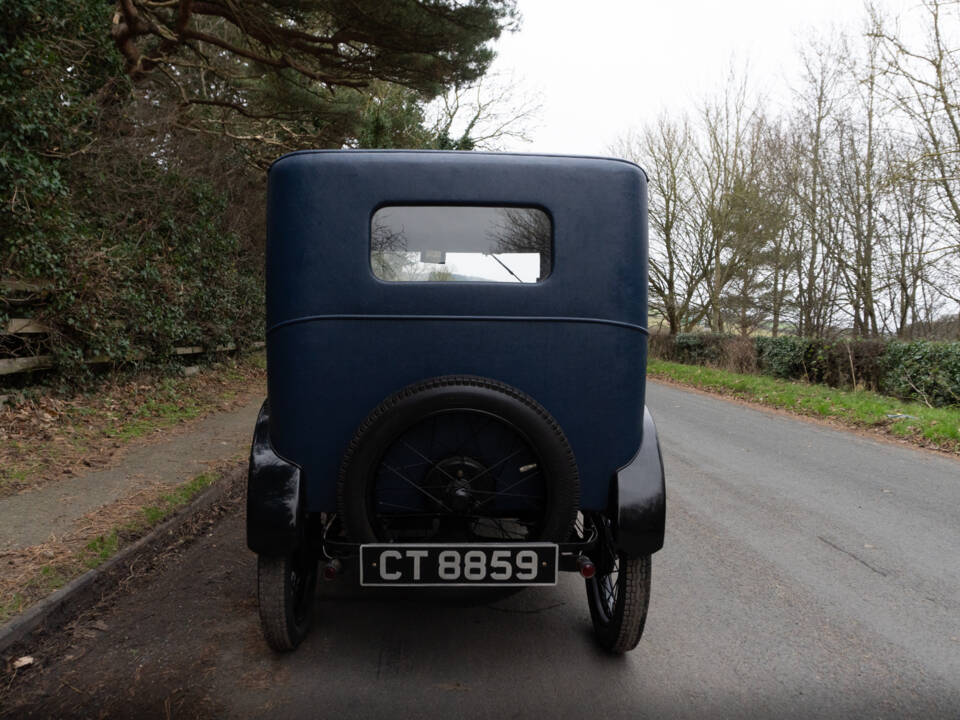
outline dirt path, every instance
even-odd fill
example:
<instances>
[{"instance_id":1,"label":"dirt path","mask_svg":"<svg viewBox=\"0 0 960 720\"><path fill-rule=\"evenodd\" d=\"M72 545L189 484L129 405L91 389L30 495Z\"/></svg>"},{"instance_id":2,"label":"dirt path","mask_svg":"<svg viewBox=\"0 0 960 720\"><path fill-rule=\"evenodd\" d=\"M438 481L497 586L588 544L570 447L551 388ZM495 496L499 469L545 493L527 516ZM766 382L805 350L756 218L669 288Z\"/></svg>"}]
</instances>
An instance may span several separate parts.
<instances>
[{"instance_id":1,"label":"dirt path","mask_svg":"<svg viewBox=\"0 0 960 720\"><path fill-rule=\"evenodd\" d=\"M138 538L168 514L247 455L258 410L266 392L261 368L254 357L232 366L219 367L191 377L148 382L146 377L107 386L102 393L67 401L46 398L5 412L0 433L0 470L11 462L26 476L16 492L8 483L0 483L0 624L5 623L91 568L95 567Z\"/></svg>"},{"instance_id":2,"label":"dirt path","mask_svg":"<svg viewBox=\"0 0 960 720\"><path fill-rule=\"evenodd\" d=\"M219 707L203 690L218 643L239 632L252 652L261 650L255 600L250 594L256 558L242 547L244 469L236 468L226 480L232 486L222 502L196 518L158 552L144 556L130 576L111 590L99 603L62 628L34 640L28 650L35 662L20 670L12 670L13 655L0 660L0 718L130 718L219 717ZM215 624L212 619L229 614L237 619ZM143 615L132 612L130 603L143 606ZM187 557L195 564L189 567L182 564ZM224 531L230 536L229 544L222 541ZM122 684L114 680L123 675Z\"/></svg>"},{"instance_id":3,"label":"dirt path","mask_svg":"<svg viewBox=\"0 0 960 720\"><path fill-rule=\"evenodd\" d=\"M213 414L199 420L166 431L166 437L130 449L111 467L62 480L0 499L0 552L22 549L70 534L89 513L146 489L175 487L208 470L210 466L246 453L262 398L256 397L234 410Z\"/></svg>"}]
</instances>

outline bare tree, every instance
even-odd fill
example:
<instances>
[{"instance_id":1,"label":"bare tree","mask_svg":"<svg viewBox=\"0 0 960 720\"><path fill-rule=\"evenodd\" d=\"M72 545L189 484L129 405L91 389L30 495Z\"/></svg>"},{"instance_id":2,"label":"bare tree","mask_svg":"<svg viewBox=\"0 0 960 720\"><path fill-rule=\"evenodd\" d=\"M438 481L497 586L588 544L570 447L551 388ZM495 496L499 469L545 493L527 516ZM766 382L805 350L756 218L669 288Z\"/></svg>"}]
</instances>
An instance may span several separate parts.
<instances>
[{"instance_id":1,"label":"bare tree","mask_svg":"<svg viewBox=\"0 0 960 720\"><path fill-rule=\"evenodd\" d=\"M912 174L937 188L937 199L932 208L944 225L942 241L947 252L943 254L941 272L943 280L936 289L960 311L960 168L960 50L955 39L960 31L960 2L956 0L922 0L909 20L918 21L922 41L906 41L900 25L882 16L875 6L869 8L872 25L871 34L878 39L889 82L885 89L886 94L913 126L920 142L919 151L912 159Z\"/></svg>"},{"instance_id":2,"label":"bare tree","mask_svg":"<svg viewBox=\"0 0 960 720\"><path fill-rule=\"evenodd\" d=\"M529 142L531 131L535 125L542 109L542 99L539 93L524 90L515 78L495 75L488 75L472 83L455 86L437 99L427 109L428 123L439 149L472 150L502 150L509 140Z\"/></svg>"},{"instance_id":3,"label":"bare tree","mask_svg":"<svg viewBox=\"0 0 960 720\"><path fill-rule=\"evenodd\" d=\"M796 260L797 331L799 335L822 336L832 323L837 282L835 267L827 250L837 232L838 221L832 211L831 184L826 176L828 151L842 76L842 65L837 40L813 43L802 52L803 71L800 86L796 94L797 105L792 125L793 143L798 162L793 191L800 225L793 254Z\"/></svg>"},{"instance_id":4,"label":"bare tree","mask_svg":"<svg viewBox=\"0 0 960 720\"><path fill-rule=\"evenodd\" d=\"M881 213L882 230L880 234L878 272L884 280L884 292L879 304L879 311L884 331L900 338L908 338L923 334L923 328L928 327L933 318L923 312L921 304L923 287L929 286L929 273L936 256L930 252L936 249L930 212L931 186L915 177L908 170L903 160L903 148L891 138L887 140L882 152L883 174L893 180L892 187Z\"/></svg>"},{"instance_id":5,"label":"bare tree","mask_svg":"<svg viewBox=\"0 0 960 720\"><path fill-rule=\"evenodd\" d=\"M811 40L801 54L802 70L791 107L780 117L769 116L747 90L746 74L731 73L724 91L700 105L700 114L692 121L662 117L639 134L627 134L612 151L641 163L650 173L650 307L660 313L672 333L705 325L718 332L733 330L747 336L759 329L818 337L845 334L866 337L960 332L960 321L949 321L950 309L960 307L960 50L949 43L960 33L960 0L925 0L908 12L922 25L925 41L909 45L898 28L870 8L860 41L835 35Z\"/></svg>"},{"instance_id":6,"label":"bare tree","mask_svg":"<svg viewBox=\"0 0 960 720\"><path fill-rule=\"evenodd\" d=\"M652 308L665 321L671 335L691 327L698 320L695 303L698 288L705 278L705 249L693 215L692 199L691 164L693 156L693 137L686 117L673 121L662 115L656 123L646 127L639 133L627 133L610 151L616 155L637 162L649 172L649 213L650 227L649 284Z\"/></svg>"},{"instance_id":7,"label":"bare tree","mask_svg":"<svg viewBox=\"0 0 960 720\"><path fill-rule=\"evenodd\" d=\"M879 332L875 302L876 298L874 249L879 240L879 213L889 181L881 174L877 156L879 139L882 133L877 82L878 41L868 35L862 67L855 61L856 55L848 50L844 52L846 74L845 83L849 88L835 117L836 131L833 158L833 178L835 208L841 223L836 245L831 247L845 293L843 308L851 317L853 333L858 336L877 336Z\"/></svg>"},{"instance_id":8,"label":"bare tree","mask_svg":"<svg viewBox=\"0 0 960 720\"><path fill-rule=\"evenodd\" d=\"M783 123L768 121L765 136L765 160L763 170L763 186L772 203L779 209L776 228L771 237L768 252L769 271L767 289L770 320L770 331L773 337L779 335L785 318L795 304L795 297L792 271L798 262L795 253L801 228L793 198L794 179L798 176L798 159L791 144L789 134Z\"/></svg>"},{"instance_id":9,"label":"bare tree","mask_svg":"<svg viewBox=\"0 0 960 720\"><path fill-rule=\"evenodd\" d=\"M744 172L725 199L731 232L729 261L732 269L729 290L723 298L723 309L741 336L751 335L770 319L776 305L779 320L779 311L782 306L782 278L784 267L783 234L791 213L785 193L779 191L781 179L769 170L773 164L770 154L779 147L770 141L770 134L758 118L749 137L749 160Z\"/></svg>"},{"instance_id":10,"label":"bare tree","mask_svg":"<svg viewBox=\"0 0 960 720\"><path fill-rule=\"evenodd\" d=\"M960 49L953 40L960 29L960 0L921 0L924 47L917 47L903 40L875 8L871 8L873 23L871 34L880 40L887 73L894 81L888 89L888 95L905 115L912 120L924 144L924 158L931 161L916 164L916 170L930 170L929 178L939 187L945 210L956 225L960 226L960 116Z\"/></svg>"},{"instance_id":11,"label":"bare tree","mask_svg":"<svg viewBox=\"0 0 960 720\"><path fill-rule=\"evenodd\" d=\"M744 195L753 195L758 179L764 120L748 92L746 74L739 76L731 71L724 91L715 99L706 101L701 108L701 138L696 150L694 197L696 211L705 220L707 233L705 293L707 297L709 326L715 332L724 332L724 297L729 284L753 252L755 238L744 233Z\"/></svg>"}]
</instances>

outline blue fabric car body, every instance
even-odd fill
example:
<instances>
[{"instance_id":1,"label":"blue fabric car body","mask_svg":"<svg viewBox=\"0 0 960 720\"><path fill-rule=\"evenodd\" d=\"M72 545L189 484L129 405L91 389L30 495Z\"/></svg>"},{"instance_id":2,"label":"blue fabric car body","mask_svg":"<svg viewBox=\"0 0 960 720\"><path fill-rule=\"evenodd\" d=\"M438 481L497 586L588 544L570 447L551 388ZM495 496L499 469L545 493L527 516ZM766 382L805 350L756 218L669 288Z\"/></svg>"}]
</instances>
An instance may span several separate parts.
<instances>
[{"instance_id":1,"label":"blue fabric car body","mask_svg":"<svg viewBox=\"0 0 960 720\"><path fill-rule=\"evenodd\" d=\"M315 151L284 156L271 167L268 188L267 297L268 397L256 423L248 477L247 545L258 554L258 598L263 635L273 650L292 650L305 638L312 621L319 561L328 580L352 568L362 586L552 586L561 570L583 575L595 637L602 649L619 654L636 646L643 631L650 596L651 555L663 546L665 514L664 472L654 423L644 404L647 306L646 176L635 164L614 160L552 156L400 151Z\"/></svg>"},{"instance_id":2,"label":"blue fabric car body","mask_svg":"<svg viewBox=\"0 0 960 720\"><path fill-rule=\"evenodd\" d=\"M579 471L581 510L611 513L622 547L648 554L662 547L665 503L663 474L655 428L643 402L647 339L647 240L646 177L638 166L619 160L560 156L398 151L307 151L284 156L270 168L268 192L267 297L268 404L261 415L251 461L247 544L256 552L283 552L295 548L303 516L337 511L336 480L345 449L362 419L388 395L419 380L448 375L480 376L505 383L535 398L560 424L573 450ZM442 282L388 282L376 277L371 266L371 219L380 207L417 205L539 208L549 216L553 231L550 275L538 283Z\"/></svg>"}]
</instances>

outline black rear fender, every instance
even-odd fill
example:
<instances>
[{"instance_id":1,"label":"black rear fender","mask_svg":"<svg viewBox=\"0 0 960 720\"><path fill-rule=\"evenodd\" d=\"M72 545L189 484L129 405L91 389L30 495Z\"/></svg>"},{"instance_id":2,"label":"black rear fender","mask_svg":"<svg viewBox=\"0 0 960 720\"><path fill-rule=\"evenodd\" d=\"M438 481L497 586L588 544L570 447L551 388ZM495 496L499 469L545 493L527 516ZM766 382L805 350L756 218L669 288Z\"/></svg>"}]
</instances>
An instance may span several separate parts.
<instances>
[{"instance_id":1,"label":"black rear fender","mask_svg":"<svg viewBox=\"0 0 960 720\"><path fill-rule=\"evenodd\" d=\"M629 464L619 470L613 480L610 497L610 515L615 521L615 534L619 548L632 555L644 555L651 554L662 548L664 543L666 495L663 463L655 424L649 411L645 406L641 447Z\"/></svg>"},{"instance_id":2,"label":"black rear fender","mask_svg":"<svg viewBox=\"0 0 960 720\"><path fill-rule=\"evenodd\" d=\"M269 420L270 416L269 399L262 405L256 424L249 462L247 500L247 544L250 549L259 554L278 556L291 553L299 546L302 532L301 468L283 458L274 451L269 434Z\"/></svg>"}]
</instances>

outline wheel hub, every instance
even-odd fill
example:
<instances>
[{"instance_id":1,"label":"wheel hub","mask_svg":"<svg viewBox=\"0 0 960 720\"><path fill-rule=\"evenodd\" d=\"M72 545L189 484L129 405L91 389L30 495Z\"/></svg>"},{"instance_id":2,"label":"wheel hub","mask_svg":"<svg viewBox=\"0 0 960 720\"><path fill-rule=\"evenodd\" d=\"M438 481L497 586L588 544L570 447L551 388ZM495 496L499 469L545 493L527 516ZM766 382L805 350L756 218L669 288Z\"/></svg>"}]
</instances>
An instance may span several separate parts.
<instances>
[{"instance_id":1,"label":"wheel hub","mask_svg":"<svg viewBox=\"0 0 960 720\"><path fill-rule=\"evenodd\" d=\"M452 511L459 514L466 514L475 506L477 499L474 493L473 480L486 470L485 466L470 457L456 456L439 461L428 473L427 482L429 486L442 488L440 500Z\"/></svg>"}]
</instances>

